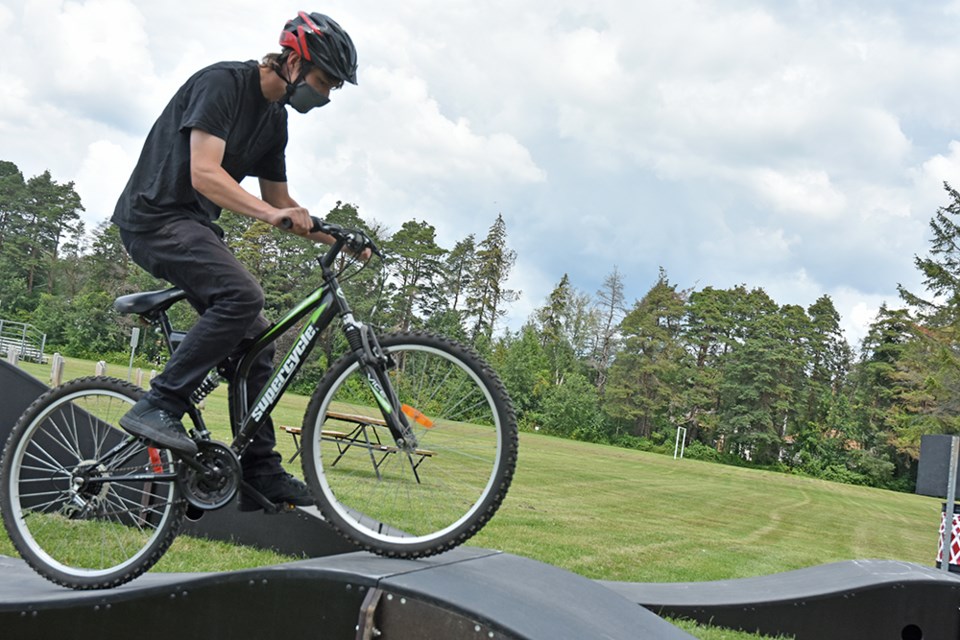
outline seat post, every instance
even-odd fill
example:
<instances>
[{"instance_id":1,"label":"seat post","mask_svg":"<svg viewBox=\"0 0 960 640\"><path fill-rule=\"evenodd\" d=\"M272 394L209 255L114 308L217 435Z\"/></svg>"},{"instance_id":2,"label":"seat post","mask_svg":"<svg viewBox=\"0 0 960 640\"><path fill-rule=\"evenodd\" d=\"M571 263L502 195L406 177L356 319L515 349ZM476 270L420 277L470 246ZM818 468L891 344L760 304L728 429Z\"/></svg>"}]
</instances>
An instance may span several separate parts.
<instances>
[{"instance_id":1,"label":"seat post","mask_svg":"<svg viewBox=\"0 0 960 640\"><path fill-rule=\"evenodd\" d=\"M185 333L173 329L165 309L156 314L156 318L152 323L159 327L168 349L168 353L172 354L182 341L185 335Z\"/></svg>"}]
</instances>

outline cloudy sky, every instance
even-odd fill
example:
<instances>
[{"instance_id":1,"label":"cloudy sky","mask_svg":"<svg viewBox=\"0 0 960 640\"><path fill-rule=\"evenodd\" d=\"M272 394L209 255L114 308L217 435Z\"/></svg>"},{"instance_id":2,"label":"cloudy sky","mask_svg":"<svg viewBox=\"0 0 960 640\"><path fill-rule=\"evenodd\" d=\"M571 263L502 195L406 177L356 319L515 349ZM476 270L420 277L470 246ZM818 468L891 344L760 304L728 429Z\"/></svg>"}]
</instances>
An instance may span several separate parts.
<instances>
[{"instance_id":1,"label":"cloudy sky","mask_svg":"<svg viewBox=\"0 0 960 640\"><path fill-rule=\"evenodd\" d=\"M318 215L340 200L356 203L363 215L395 229L412 218L435 224L441 244L448 247L471 232L482 238L500 212L518 258L510 285L523 293L505 323L516 329L566 272L579 290L593 294L616 265L623 275L631 304L655 282L659 265L683 288L761 286L778 302L807 306L826 293L834 299L850 342L858 341L882 302L897 306L896 283L919 289L912 256L927 253L929 219L946 200L942 182L960 183L960 1L917 0L432 0L331 0L313 7L286 0L143 0L0 0L0 159L14 161L28 178L48 169L59 182L75 181L91 227L109 216L151 124L176 88L195 70L219 60L257 59L274 50L282 25L300 9L328 13L350 32L359 50L359 86L336 93L330 105L304 116L292 112L288 164L291 193Z\"/></svg>"}]
</instances>

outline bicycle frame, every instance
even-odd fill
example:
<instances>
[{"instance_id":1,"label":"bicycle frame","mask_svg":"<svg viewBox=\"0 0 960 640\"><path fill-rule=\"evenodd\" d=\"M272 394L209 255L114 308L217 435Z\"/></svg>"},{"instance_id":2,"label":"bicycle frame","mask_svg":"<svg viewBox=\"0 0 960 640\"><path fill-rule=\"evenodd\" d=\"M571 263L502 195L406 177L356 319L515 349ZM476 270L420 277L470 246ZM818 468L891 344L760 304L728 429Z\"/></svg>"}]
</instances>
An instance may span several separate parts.
<instances>
[{"instance_id":1,"label":"bicycle frame","mask_svg":"<svg viewBox=\"0 0 960 640\"><path fill-rule=\"evenodd\" d=\"M256 433L264 424L308 356L313 351L321 332L329 326L337 316L349 315L350 311L336 278L328 279L324 273L324 283L279 321L255 338L253 343L240 359L233 384L238 388L230 405L230 421L234 429L234 439L230 446L237 455L241 455ZM250 371L258 355L281 336L285 334L307 315L310 316L290 350L275 368L254 402L250 406L247 385Z\"/></svg>"},{"instance_id":2,"label":"bicycle frame","mask_svg":"<svg viewBox=\"0 0 960 640\"><path fill-rule=\"evenodd\" d=\"M229 407L230 420L235 436L230 446L238 456L242 454L256 433L265 423L289 385L291 381L315 346L320 334L340 315L348 325L355 325L350 308L331 268L334 259L342 248L342 242L338 242L321 260L323 283L284 317L255 338L243 354L237 366L235 378L232 382L237 388ZM309 315L309 321L304 325L291 349L275 368L254 402L250 406L247 386L249 374L258 355L267 347L289 331L302 319Z\"/></svg>"},{"instance_id":3,"label":"bicycle frame","mask_svg":"<svg viewBox=\"0 0 960 640\"><path fill-rule=\"evenodd\" d=\"M355 320L332 266L346 244L343 239L338 239L321 259L322 284L282 318L253 339L251 343L230 356L239 360L229 367L234 373L231 384L235 389L229 404L229 414L233 437L230 447L237 456L241 456L259 429L263 426L316 344L321 333L339 316L351 349L361 357L367 380L389 428L400 447L406 450L415 450L417 439L403 416L393 409L399 407L398 401L381 367L372 366L380 359L372 352L378 348L375 337L365 330L365 325ZM305 317L309 317L291 348L275 368L254 401L250 402L248 388L249 376L258 356L281 336L290 331ZM165 314L161 313L156 319L172 353L184 333L173 330ZM203 418L196 406L192 404L188 412L202 439L210 439Z\"/></svg>"}]
</instances>

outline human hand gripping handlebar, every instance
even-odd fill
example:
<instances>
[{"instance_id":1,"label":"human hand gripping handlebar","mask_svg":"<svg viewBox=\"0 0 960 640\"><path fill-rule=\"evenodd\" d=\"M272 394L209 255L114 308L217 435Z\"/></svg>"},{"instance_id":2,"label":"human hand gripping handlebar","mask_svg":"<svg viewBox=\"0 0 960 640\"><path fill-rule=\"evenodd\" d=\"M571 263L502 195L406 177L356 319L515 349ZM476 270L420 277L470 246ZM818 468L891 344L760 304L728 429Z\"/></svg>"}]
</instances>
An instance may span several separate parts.
<instances>
[{"instance_id":1,"label":"human hand gripping handlebar","mask_svg":"<svg viewBox=\"0 0 960 640\"><path fill-rule=\"evenodd\" d=\"M346 228L336 224L328 223L318 217L310 216L313 223L309 233L321 232L331 236L337 241L333 246L338 252L340 248L346 247L352 253L358 255L369 248L372 253L382 259L384 256L373 240L360 230ZM281 228L288 230L292 228L292 221L286 217L281 220Z\"/></svg>"}]
</instances>

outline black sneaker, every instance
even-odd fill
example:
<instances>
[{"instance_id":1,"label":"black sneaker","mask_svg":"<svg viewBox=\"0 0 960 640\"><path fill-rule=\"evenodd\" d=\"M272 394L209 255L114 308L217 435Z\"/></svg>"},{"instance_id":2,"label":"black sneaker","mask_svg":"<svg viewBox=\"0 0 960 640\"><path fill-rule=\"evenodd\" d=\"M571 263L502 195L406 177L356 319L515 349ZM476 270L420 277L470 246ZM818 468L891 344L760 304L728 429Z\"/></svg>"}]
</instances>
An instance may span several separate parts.
<instances>
[{"instance_id":1,"label":"black sneaker","mask_svg":"<svg viewBox=\"0 0 960 640\"><path fill-rule=\"evenodd\" d=\"M309 506L314 504L314 499L307 485L302 481L287 473L256 477L249 480L244 483L260 494L262 498L272 505L282 505ZM261 500L245 491L241 491L239 505L240 511L256 511L267 507Z\"/></svg>"},{"instance_id":2,"label":"black sneaker","mask_svg":"<svg viewBox=\"0 0 960 640\"><path fill-rule=\"evenodd\" d=\"M181 422L166 411L143 398L136 403L119 421L120 426L131 434L141 437L151 442L185 456L195 456L198 451L197 445L187 434Z\"/></svg>"}]
</instances>

